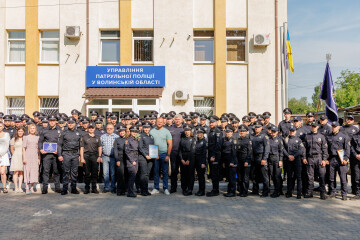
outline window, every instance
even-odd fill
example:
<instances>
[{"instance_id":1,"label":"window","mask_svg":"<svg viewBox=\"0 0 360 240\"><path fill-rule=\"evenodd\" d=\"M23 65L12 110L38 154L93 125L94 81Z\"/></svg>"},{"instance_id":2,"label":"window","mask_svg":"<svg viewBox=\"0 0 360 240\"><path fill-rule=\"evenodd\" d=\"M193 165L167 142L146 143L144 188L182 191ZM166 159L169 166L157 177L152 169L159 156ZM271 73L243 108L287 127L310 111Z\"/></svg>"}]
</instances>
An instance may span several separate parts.
<instances>
[{"instance_id":1,"label":"window","mask_svg":"<svg viewBox=\"0 0 360 240\"><path fill-rule=\"evenodd\" d=\"M194 61L197 62L213 62L214 60L214 31L194 31Z\"/></svg>"},{"instance_id":2,"label":"window","mask_svg":"<svg viewBox=\"0 0 360 240\"><path fill-rule=\"evenodd\" d=\"M59 63L59 31L42 31L41 33L40 46L40 62L43 63Z\"/></svg>"},{"instance_id":3,"label":"window","mask_svg":"<svg viewBox=\"0 0 360 240\"><path fill-rule=\"evenodd\" d=\"M214 114L214 98L212 97L194 97L194 102L195 112L199 112L201 114L205 114L206 116L210 116Z\"/></svg>"},{"instance_id":4,"label":"window","mask_svg":"<svg viewBox=\"0 0 360 240\"><path fill-rule=\"evenodd\" d=\"M133 49L133 62L139 62L152 63L153 61L153 32L152 30L148 30L146 31L133 31L133 42L134 40Z\"/></svg>"},{"instance_id":5,"label":"window","mask_svg":"<svg viewBox=\"0 0 360 240\"><path fill-rule=\"evenodd\" d=\"M59 98L48 98L44 97L39 99L40 101L40 106L39 110L41 113L45 113L47 115L51 114L55 114L59 112Z\"/></svg>"},{"instance_id":6,"label":"window","mask_svg":"<svg viewBox=\"0 0 360 240\"><path fill-rule=\"evenodd\" d=\"M25 31L9 31L8 34L8 63L15 63L24 64L25 62Z\"/></svg>"},{"instance_id":7,"label":"window","mask_svg":"<svg viewBox=\"0 0 360 240\"><path fill-rule=\"evenodd\" d=\"M246 60L246 31L240 30L233 30L229 31L226 31L227 47L227 62L245 62Z\"/></svg>"},{"instance_id":8,"label":"window","mask_svg":"<svg viewBox=\"0 0 360 240\"><path fill-rule=\"evenodd\" d=\"M23 97L8 97L7 100L7 106L6 110L7 114L11 114L20 115L24 114L25 110L25 98Z\"/></svg>"},{"instance_id":9,"label":"window","mask_svg":"<svg viewBox=\"0 0 360 240\"><path fill-rule=\"evenodd\" d=\"M101 55L100 62L105 63L119 63L120 61L120 32L118 31L101 31L101 37L100 35L101 43Z\"/></svg>"}]
</instances>

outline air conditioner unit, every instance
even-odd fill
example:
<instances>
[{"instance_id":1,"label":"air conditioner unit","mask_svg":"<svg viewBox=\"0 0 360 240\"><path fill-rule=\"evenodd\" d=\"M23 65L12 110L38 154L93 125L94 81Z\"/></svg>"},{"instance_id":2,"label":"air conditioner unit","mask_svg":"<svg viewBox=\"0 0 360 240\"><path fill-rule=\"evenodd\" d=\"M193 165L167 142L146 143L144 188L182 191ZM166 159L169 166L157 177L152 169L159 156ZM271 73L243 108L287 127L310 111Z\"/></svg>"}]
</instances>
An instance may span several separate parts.
<instances>
[{"instance_id":1,"label":"air conditioner unit","mask_svg":"<svg viewBox=\"0 0 360 240\"><path fill-rule=\"evenodd\" d=\"M181 90L178 90L174 92L175 100L178 101L186 101L188 99L188 95L185 91Z\"/></svg>"},{"instance_id":2,"label":"air conditioner unit","mask_svg":"<svg viewBox=\"0 0 360 240\"><path fill-rule=\"evenodd\" d=\"M270 43L270 34L255 34L254 37L254 46L268 46Z\"/></svg>"},{"instance_id":3,"label":"air conditioner unit","mask_svg":"<svg viewBox=\"0 0 360 240\"><path fill-rule=\"evenodd\" d=\"M66 28L65 37L70 38L80 38L80 34L81 34L80 30L80 26L66 26Z\"/></svg>"}]
</instances>

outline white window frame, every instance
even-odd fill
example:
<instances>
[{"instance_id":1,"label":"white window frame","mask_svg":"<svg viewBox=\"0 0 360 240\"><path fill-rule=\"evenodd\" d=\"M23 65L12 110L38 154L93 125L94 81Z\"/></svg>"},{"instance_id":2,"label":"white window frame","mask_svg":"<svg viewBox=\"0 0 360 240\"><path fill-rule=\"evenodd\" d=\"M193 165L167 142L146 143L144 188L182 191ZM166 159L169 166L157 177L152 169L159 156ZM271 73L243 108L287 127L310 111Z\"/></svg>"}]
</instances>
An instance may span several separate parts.
<instances>
[{"instance_id":1,"label":"white window frame","mask_svg":"<svg viewBox=\"0 0 360 240\"><path fill-rule=\"evenodd\" d=\"M7 64L25 64L25 61L23 62L10 62L10 43L13 42L19 42L23 41L25 44L25 58L26 60L26 31L24 30L8 30L7 33ZM22 38L16 39L10 39L10 32L15 32L18 31L25 32L25 38L21 39Z\"/></svg>"},{"instance_id":2,"label":"white window frame","mask_svg":"<svg viewBox=\"0 0 360 240\"><path fill-rule=\"evenodd\" d=\"M41 99L48 98L52 98L56 99L55 98L59 100L59 97L49 96L51 97L42 96L40 97L39 98L39 110L40 114L43 110L54 110L58 112L59 112L59 107L60 103L57 108L51 107L42 107L41 104Z\"/></svg>"},{"instance_id":3,"label":"white window frame","mask_svg":"<svg viewBox=\"0 0 360 240\"><path fill-rule=\"evenodd\" d=\"M120 35L120 31L116 29L100 29L99 34L100 34L99 37L100 42L99 47L100 45L99 54L99 63L104 64L120 64L121 57L121 53L120 56L120 57L119 61L111 61L113 62L102 61L102 47L103 41L114 41L118 40L120 43L120 48L121 46ZM115 31L119 32L119 37L103 37L101 36L101 32L105 32L107 31Z\"/></svg>"},{"instance_id":4,"label":"white window frame","mask_svg":"<svg viewBox=\"0 0 360 240\"><path fill-rule=\"evenodd\" d=\"M200 37L195 36L193 37L194 45L194 50L193 48L194 53L194 57L193 59L194 63L214 63L215 55L215 48L214 35L213 37L209 36L210 37L204 37L206 36ZM213 60L211 61L196 61L195 58L195 41L200 41L198 40L205 41L213 41ZM194 32L197 31L203 31L201 30L194 30ZM214 31L212 30L203 30L206 31Z\"/></svg>"},{"instance_id":5,"label":"white window frame","mask_svg":"<svg viewBox=\"0 0 360 240\"><path fill-rule=\"evenodd\" d=\"M195 96L193 97L194 103L194 110L198 112L202 112L198 110L202 109L200 110L212 111L214 115L215 113L215 97L213 96ZM203 106L201 107L195 107L195 101L202 101L206 99L204 98L212 98L214 102L214 106L212 107Z\"/></svg>"},{"instance_id":6,"label":"white window frame","mask_svg":"<svg viewBox=\"0 0 360 240\"><path fill-rule=\"evenodd\" d=\"M229 40L244 40L245 42L245 61L227 61L225 62L230 63L247 63L247 59L248 55L247 52L248 48L247 39L247 35L248 35L246 30L242 30L240 29L238 30L232 30L235 31L243 31L247 34L246 35L245 37L241 36L226 36L226 60L227 60L227 45L228 47L227 42ZM226 30L229 31L233 31L231 30Z\"/></svg>"},{"instance_id":7,"label":"white window frame","mask_svg":"<svg viewBox=\"0 0 360 240\"><path fill-rule=\"evenodd\" d=\"M43 64L59 64L60 52L60 35L59 36L58 38L43 38L42 36L42 32L47 32L54 31L54 32L56 31L60 33L60 31L58 30L41 30L40 33L40 63ZM51 61L43 61L42 56L42 46L43 42L47 42L46 41L50 42L54 42L57 41L58 43L58 60L53 62Z\"/></svg>"},{"instance_id":8,"label":"white window frame","mask_svg":"<svg viewBox=\"0 0 360 240\"><path fill-rule=\"evenodd\" d=\"M137 31L151 31L155 32L152 29L148 30L135 30L137 29L133 30L132 48L132 63L135 64L142 64L144 65L149 64L153 64L154 62L154 37L134 37L134 32ZM135 61L134 58L134 52L135 48L134 48L136 39L137 40L152 40L152 61Z\"/></svg>"},{"instance_id":9,"label":"white window frame","mask_svg":"<svg viewBox=\"0 0 360 240\"><path fill-rule=\"evenodd\" d=\"M6 97L7 104L6 105L6 114L13 114L9 112L12 110L23 111L21 112L25 113L25 97L19 96L8 96L10 97ZM22 107L9 107L9 100L11 99L15 99L18 98L23 98L24 100L24 106Z\"/></svg>"}]
</instances>

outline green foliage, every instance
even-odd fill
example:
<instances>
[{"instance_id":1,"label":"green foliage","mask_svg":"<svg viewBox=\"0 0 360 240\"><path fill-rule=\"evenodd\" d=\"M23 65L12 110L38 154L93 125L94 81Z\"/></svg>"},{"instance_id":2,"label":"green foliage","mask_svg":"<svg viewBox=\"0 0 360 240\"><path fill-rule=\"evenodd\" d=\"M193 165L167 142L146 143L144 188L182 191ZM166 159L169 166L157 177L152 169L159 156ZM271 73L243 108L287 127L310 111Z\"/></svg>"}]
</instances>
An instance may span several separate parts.
<instances>
[{"instance_id":1,"label":"green foliage","mask_svg":"<svg viewBox=\"0 0 360 240\"><path fill-rule=\"evenodd\" d=\"M321 87L322 83L318 83L320 84L318 85L314 88L314 92L312 96L312 106L314 109L314 111L316 111L318 106L320 95ZM320 102L319 111L323 111L325 110L325 106L321 100Z\"/></svg>"},{"instance_id":2,"label":"green foliage","mask_svg":"<svg viewBox=\"0 0 360 240\"><path fill-rule=\"evenodd\" d=\"M300 99L292 98L289 100L288 105L291 110L292 110L293 114L306 114L307 111L314 111L314 108L312 104L308 103L307 98L308 97L301 97ZM316 108L315 109L316 111Z\"/></svg>"},{"instance_id":3,"label":"green foliage","mask_svg":"<svg viewBox=\"0 0 360 240\"><path fill-rule=\"evenodd\" d=\"M341 75L336 82L337 88L335 91L335 97L338 109L339 108L343 108L352 106L360 104L360 73L355 72L353 71L345 70L341 72Z\"/></svg>"}]
</instances>

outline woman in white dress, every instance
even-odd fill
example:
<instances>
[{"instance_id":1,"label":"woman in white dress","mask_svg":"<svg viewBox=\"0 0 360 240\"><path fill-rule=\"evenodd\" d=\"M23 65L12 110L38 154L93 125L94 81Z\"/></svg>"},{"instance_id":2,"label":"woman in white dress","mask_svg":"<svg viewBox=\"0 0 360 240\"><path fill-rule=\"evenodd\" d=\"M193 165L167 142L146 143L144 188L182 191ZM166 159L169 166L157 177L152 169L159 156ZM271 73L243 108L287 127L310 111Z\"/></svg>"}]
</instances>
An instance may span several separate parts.
<instances>
[{"instance_id":1,"label":"woman in white dress","mask_svg":"<svg viewBox=\"0 0 360 240\"><path fill-rule=\"evenodd\" d=\"M6 132L3 131L4 127L4 125L1 121L0 124L0 169L1 179L3 186L3 191L4 193L8 193L8 191L6 187L7 178L6 177L6 169L10 164L8 153L10 142L10 135Z\"/></svg>"}]
</instances>

